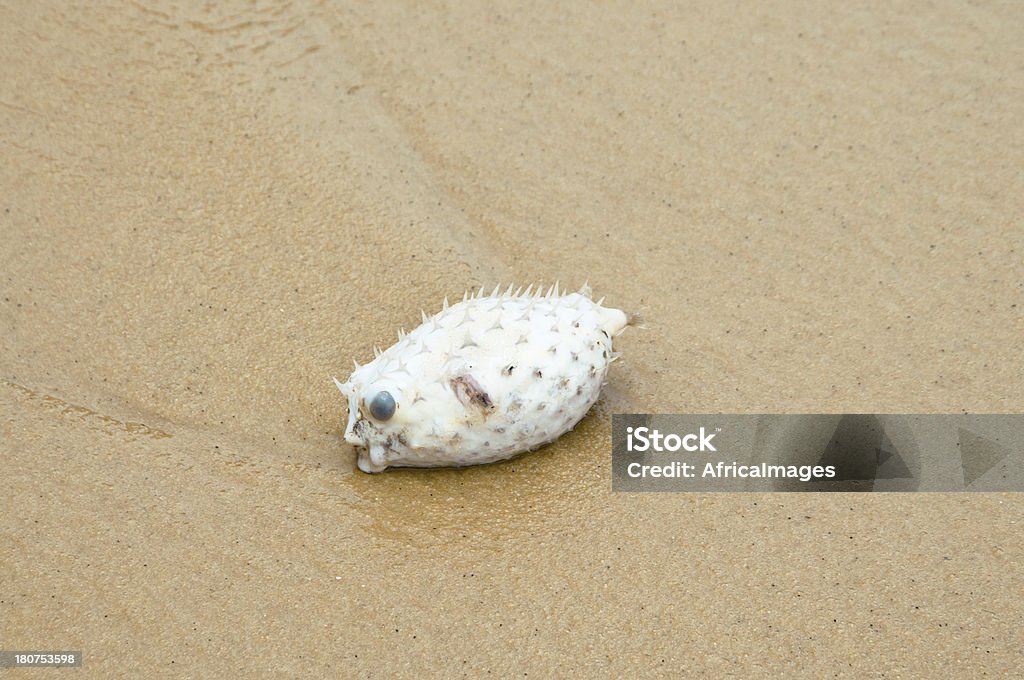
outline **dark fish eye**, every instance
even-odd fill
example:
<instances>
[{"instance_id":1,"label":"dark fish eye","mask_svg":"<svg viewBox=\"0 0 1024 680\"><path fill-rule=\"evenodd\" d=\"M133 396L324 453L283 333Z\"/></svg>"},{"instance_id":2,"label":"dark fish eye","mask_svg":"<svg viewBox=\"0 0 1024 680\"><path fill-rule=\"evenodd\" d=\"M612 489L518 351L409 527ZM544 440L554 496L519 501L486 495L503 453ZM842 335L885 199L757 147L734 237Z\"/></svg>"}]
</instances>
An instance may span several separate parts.
<instances>
[{"instance_id":1,"label":"dark fish eye","mask_svg":"<svg viewBox=\"0 0 1024 680\"><path fill-rule=\"evenodd\" d=\"M372 399L369 404L369 411L374 418L380 421L387 421L392 417L396 409L396 403L394 398L388 391L379 391Z\"/></svg>"}]
</instances>

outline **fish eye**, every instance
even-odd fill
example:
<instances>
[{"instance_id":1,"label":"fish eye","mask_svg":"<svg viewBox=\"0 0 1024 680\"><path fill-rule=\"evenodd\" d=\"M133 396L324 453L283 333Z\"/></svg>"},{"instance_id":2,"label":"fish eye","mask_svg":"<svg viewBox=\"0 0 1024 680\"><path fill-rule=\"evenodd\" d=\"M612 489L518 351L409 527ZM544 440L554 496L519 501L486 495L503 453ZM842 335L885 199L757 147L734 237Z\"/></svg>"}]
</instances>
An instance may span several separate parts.
<instances>
[{"instance_id":1,"label":"fish eye","mask_svg":"<svg viewBox=\"0 0 1024 680\"><path fill-rule=\"evenodd\" d=\"M394 398L388 391L379 391L370 401L368 406L370 413L376 420L383 421L389 420L393 415L396 409L396 403Z\"/></svg>"}]
</instances>

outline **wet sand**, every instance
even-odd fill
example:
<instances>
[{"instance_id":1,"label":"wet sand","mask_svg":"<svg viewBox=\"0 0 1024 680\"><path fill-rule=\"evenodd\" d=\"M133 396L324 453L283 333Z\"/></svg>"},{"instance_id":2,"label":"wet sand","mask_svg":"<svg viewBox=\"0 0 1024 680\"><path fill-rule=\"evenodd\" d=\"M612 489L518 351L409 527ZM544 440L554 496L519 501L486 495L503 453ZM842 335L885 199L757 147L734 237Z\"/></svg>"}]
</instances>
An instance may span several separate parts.
<instances>
[{"instance_id":1,"label":"wet sand","mask_svg":"<svg viewBox=\"0 0 1024 680\"><path fill-rule=\"evenodd\" d=\"M0 190L0 392L5 491L0 509L0 640L5 649L78 649L89 676L639 676L796 674L812 677L1005 675L1022 665L1022 497L1012 494L613 494L610 490L610 421L612 412L1010 412L1024 409L1024 185L1023 10L1013 3L777 4L770 7L534 6L498 11L481 2L350 8L300 3L16 4L0 8ZM480 285L558 281L583 284L647 321L622 336L603 399L576 430L538 453L483 468L363 475L340 436L345 405L330 381L448 297Z\"/></svg>"}]
</instances>

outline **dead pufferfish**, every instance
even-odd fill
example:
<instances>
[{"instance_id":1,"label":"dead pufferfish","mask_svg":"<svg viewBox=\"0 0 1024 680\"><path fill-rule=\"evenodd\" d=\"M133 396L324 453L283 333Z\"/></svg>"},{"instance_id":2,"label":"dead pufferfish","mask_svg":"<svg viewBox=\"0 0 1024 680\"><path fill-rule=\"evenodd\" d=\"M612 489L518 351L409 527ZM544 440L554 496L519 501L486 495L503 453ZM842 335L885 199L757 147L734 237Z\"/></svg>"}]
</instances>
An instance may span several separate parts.
<instances>
[{"instance_id":1,"label":"dead pufferfish","mask_svg":"<svg viewBox=\"0 0 1024 680\"><path fill-rule=\"evenodd\" d=\"M574 427L597 400L611 362L618 356L612 349L612 339L630 323L626 313L592 301L589 286L570 294L560 294L556 285L545 292L495 291L490 295L466 295L460 303L449 306L446 298L442 310L431 318L422 312L423 323L409 334L399 333L399 342L382 352L375 348L376 359L365 365L356 367L346 383L333 379L349 403L345 440L358 448L358 467L367 474L390 467L466 466L501 461L551 442Z\"/></svg>"}]
</instances>

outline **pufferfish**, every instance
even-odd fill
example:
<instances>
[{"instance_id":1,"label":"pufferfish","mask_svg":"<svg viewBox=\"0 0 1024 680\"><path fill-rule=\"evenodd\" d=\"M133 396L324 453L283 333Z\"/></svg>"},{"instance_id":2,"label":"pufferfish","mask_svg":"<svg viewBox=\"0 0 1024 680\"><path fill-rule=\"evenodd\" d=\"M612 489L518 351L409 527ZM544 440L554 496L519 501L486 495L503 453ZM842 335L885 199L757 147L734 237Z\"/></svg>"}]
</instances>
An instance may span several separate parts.
<instances>
[{"instance_id":1,"label":"pufferfish","mask_svg":"<svg viewBox=\"0 0 1024 680\"><path fill-rule=\"evenodd\" d=\"M516 291L466 294L461 302L450 306L446 297L442 310L431 318L421 312L423 324L407 334L400 332L398 342L361 367L358 363L346 383L333 380L348 402L348 420L344 438L358 449L358 468L370 474L391 467L467 466L504 460L551 442L574 427L597 400L611 363L618 357L611 342L629 323L628 314L593 301L586 285L578 292L560 295L557 284L546 292Z\"/></svg>"}]
</instances>

